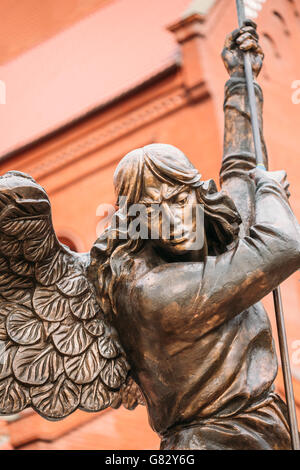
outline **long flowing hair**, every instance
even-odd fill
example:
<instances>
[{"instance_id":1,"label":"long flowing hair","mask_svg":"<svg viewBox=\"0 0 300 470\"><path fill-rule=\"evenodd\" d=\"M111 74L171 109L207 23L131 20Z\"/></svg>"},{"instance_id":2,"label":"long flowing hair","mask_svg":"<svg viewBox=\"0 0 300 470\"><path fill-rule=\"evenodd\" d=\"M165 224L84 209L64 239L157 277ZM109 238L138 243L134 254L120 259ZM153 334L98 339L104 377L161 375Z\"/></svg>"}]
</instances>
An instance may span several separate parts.
<instances>
[{"instance_id":1,"label":"long flowing hair","mask_svg":"<svg viewBox=\"0 0 300 470\"><path fill-rule=\"evenodd\" d=\"M96 241L91 251L91 261L90 270L98 291L98 299L104 313L111 317L113 312L117 314L113 298L115 284L130 272L134 255L139 252L147 241L140 238L135 239L129 236L128 229L129 223L127 211L132 204L138 204L142 198L144 183L144 172L146 168L160 181L179 188L189 187L195 189L198 202L203 205L205 230L209 255L214 256L226 251L227 247L238 237L239 227L241 220L233 201L222 191L218 192L214 180L202 181L198 171L181 151L174 146L163 144L152 144L128 153L120 162L114 174L114 183L117 201L125 197L127 206L121 204L113 216L112 223Z\"/></svg>"}]
</instances>

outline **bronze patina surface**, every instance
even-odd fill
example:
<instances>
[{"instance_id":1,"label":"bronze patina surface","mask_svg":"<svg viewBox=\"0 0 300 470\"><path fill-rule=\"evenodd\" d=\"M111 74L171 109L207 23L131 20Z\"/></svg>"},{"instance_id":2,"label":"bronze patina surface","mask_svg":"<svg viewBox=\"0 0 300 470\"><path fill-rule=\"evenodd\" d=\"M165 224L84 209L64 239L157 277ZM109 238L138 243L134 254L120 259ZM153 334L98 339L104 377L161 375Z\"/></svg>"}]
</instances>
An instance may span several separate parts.
<instances>
[{"instance_id":1,"label":"bronze patina surface","mask_svg":"<svg viewBox=\"0 0 300 470\"><path fill-rule=\"evenodd\" d=\"M299 226L288 202L288 185L285 172L264 172L256 168L243 65L243 50L251 51L255 78L261 70L263 57L255 27L249 25L228 35L222 57L230 76L225 88L225 136L219 193L213 180L203 181L198 171L181 151L171 145L155 144L132 151L121 160L115 172L114 182L119 206L109 227L95 243L90 254L76 254L58 242L52 225L50 203L44 190L30 176L11 171L0 178L0 398L0 414L12 414L30 406L47 419L62 419L78 408L88 411L97 411L123 404L131 410L139 403L147 405L151 427L161 435L161 449L287 449L291 447L285 404L274 392L274 382L277 372L277 361L269 319L260 300L300 267L300 247ZM140 234L154 230L156 237L132 237L129 228L134 216L129 213L134 204L143 204L146 216L140 219ZM196 215L201 207L203 243L195 249L195 235L199 228ZM256 82L255 89L262 130L262 90ZM163 231L162 220L167 221L171 230L167 237Z\"/></svg>"}]
</instances>

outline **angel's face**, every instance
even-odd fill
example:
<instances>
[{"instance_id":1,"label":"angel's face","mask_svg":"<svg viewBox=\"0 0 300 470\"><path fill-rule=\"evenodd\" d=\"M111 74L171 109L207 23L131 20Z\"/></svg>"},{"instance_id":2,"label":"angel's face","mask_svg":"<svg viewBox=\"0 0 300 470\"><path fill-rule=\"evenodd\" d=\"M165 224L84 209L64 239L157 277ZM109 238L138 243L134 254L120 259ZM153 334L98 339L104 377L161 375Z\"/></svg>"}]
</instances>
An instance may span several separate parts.
<instances>
[{"instance_id":1,"label":"angel's face","mask_svg":"<svg viewBox=\"0 0 300 470\"><path fill-rule=\"evenodd\" d=\"M149 171L144 173L144 189L141 203L146 204L148 217L147 220L149 233L151 233L151 242L159 249L174 257L190 255L197 259L205 257L206 252L205 247L204 222L202 208L198 203L196 192L193 188L187 186L166 184L162 182Z\"/></svg>"}]
</instances>

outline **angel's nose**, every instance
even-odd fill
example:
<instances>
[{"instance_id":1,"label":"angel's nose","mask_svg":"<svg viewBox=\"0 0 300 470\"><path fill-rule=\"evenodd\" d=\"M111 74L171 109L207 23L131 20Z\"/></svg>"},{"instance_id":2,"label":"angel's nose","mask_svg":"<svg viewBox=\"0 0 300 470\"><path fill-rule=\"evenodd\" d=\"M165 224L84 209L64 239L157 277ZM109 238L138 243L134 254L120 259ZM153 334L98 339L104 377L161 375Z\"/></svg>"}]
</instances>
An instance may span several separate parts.
<instances>
[{"instance_id":1,"label":"angel's nose","mask_svg":"<svg viewBox=\"0 0 300 470\"><path fill-rule=\"evenodd\" d=\"M179 226L180 226L182 222L182 218L180 213L170 204L166 202L162 204L162 213L163 217L165 217L164 221L168 223L172 232L177 229L175 228Z\"/></svg>"}]
</instances>

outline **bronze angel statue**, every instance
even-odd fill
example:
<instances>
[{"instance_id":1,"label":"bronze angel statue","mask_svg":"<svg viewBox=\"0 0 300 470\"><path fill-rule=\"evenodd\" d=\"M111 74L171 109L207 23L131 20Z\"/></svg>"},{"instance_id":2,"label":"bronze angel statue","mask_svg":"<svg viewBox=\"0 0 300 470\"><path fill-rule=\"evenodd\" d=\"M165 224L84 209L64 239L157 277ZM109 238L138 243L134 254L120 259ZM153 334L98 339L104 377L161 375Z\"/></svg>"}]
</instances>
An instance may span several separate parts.
<instances>
[{"instance_id":1,"label":"bronze angel statue","mask_svg":"<svg viewBox=\"0 0 300 470\"><path fill-rule=\"evenodd\" d=\"M0 414L15 413L30 406L47 419L61 419L78 408L91 412L124 405L131 409L140 403L146 403L151 427L161 436L161 449L289 449L291 445L285 404L273 389L277 371L277 359L269 320L260 300L300 267L300 247L299 226L288 202L288 184L284 172L264 172L256 169L243 65L243 50L251 51L254 77L260 72L263 56L254 24L249 24L227 36L222 58L231 77L225 87L225 133L220 192L212 180L203 182L198 171L181 151L170 145L154 144L132 151L120 161L114 176L117 201L126 199L126 204L120 203L109 227L103 233L88 254L76 254L58 242L52 225L50 204L46 193L30 176L12 171L0 178L0 339L3 346L0 358ZM142 204L146 211L139 222L145 229L156 228L156 237L131 236L128 223L133 217L128 210L135 204ZM203 210L203 243L195 250L194 240L197 230L195 208ZM262 123L262 90L256 82L255 87L257 103ZM170 227L169 237L162 232L162 219L168 220ZM187 211L191 217L182 218L183 211Z\"/></svg>"}]
</instances>

